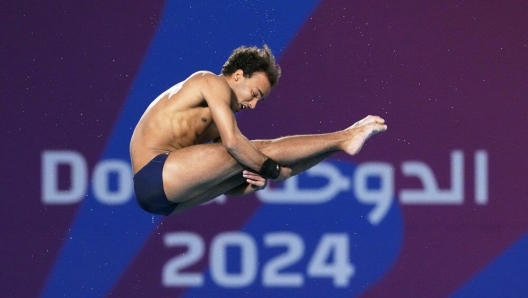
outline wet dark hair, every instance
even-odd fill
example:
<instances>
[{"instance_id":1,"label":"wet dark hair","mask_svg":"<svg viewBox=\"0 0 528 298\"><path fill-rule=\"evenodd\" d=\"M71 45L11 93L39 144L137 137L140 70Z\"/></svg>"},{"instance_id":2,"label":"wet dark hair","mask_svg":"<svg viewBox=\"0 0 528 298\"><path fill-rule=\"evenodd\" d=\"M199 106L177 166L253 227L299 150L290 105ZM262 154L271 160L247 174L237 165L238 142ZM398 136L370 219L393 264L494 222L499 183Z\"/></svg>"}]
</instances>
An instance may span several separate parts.
<instances>
[{"instance_id":1,"label":"wet dark hair","mask_svg":"<svg viewBox=\"0 0 528 298\"><path fill-rule=\"evenodd\" d=\"M262 49L255 47L248 47L242 46L234 50L231 55L222 67L222 74L228 76L240 69L244 72L244 76L249 78L256 72L261 72L265 73L272 87L277 84L281 74L280 66L276 64L275 59L270 49L267 45L264 45Z\"/></svg>"}]
</instances>

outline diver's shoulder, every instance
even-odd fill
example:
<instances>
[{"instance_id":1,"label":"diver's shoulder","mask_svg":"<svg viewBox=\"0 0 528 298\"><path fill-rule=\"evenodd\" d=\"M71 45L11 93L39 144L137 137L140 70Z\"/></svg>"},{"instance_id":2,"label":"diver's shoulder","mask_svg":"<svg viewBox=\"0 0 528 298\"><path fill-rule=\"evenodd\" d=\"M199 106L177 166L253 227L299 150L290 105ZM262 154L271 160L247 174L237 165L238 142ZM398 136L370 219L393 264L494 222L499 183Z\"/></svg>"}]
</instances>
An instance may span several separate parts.
<instances>
[{"instance_id":1,"label":"diver's shoulder","mask_svg":"<svg viewBox=\"0 0 528 298\"><path fill-rule=\"evenodd\" d=\"M200 80L207 79L220 79L220 76L210 71L205 70L201 70L196 72L195 72L189 76L189 79L196 79Z\"/></svg>"},{"instance_id":2,"label":"diver's shoulder","mask_svg":"<svg viewBox=\"0 0 528 298\"><path fill-rule=\"evenodd\" d=\"M215 74L209 71L197 71L190 76L187 80L188 82L192 83L192 85L196 86L195 84L199 85L206 88L228 88L228 85L224 76Z\"/></svg>"}]
</instances>

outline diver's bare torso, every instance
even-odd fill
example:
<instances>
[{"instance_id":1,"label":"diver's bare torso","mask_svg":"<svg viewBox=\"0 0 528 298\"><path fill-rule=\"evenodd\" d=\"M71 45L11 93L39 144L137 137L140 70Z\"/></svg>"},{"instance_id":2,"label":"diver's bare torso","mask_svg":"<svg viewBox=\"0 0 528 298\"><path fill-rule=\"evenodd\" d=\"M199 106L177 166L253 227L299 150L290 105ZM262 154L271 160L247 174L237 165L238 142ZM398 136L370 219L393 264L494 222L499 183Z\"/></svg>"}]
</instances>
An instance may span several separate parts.
<instances>
[{"instance_id":1,"label":"diver's bare torso","mask_svg":"<svg viewBox=\"0 0 528 298\"><path fill-rule=\"evenodd\" d=\"M212 120L212 116L206 101L200 91L204 82L203 77L215 75L209 72L196 72L184 81L173 86L160 95L154 100L145 112L135 128L130 145L130 152L134 174L136 173L156 156L163 153L168 153L182 148L215 140L220 136L215 124Z\"/></svg>"}]
</instances>

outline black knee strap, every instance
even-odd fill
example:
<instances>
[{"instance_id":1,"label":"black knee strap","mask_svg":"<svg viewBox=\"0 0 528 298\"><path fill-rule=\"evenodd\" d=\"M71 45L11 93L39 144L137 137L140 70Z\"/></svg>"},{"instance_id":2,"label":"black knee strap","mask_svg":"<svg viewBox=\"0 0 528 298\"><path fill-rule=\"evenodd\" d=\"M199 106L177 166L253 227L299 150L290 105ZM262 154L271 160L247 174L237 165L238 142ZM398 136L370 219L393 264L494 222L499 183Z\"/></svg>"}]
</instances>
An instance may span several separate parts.
<instances>
[{"instance_id":1,"label":"black knee strap","mask_svg":"<svg viewBox=\"0 0 528 298\"><path fill-rule=\"evenodd\" d=\"M280 174L281 168L279 164L273 160L269 158L267 159L266 159L261 168L259 171L259 175L268 179L276 179Z\"/></svg>"}]
</instances>

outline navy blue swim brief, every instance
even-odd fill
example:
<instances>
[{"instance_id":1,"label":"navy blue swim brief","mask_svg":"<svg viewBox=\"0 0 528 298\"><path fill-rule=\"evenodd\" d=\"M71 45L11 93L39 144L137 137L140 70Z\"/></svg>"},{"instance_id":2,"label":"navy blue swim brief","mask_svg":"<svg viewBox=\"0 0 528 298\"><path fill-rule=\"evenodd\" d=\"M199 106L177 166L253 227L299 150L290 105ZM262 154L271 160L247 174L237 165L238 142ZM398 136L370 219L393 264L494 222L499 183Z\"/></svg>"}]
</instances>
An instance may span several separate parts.
<instances>
[{"instance_id":1,"label":"navy blue swim brief","mask_svg":"<svg viewBox=\"0 0 528 298\"><path fill-rule=\"evenodd\" d=\"M150 213L160 215L167 215L171 214L178 204L169 201L166 196L163 186L162 172L164 164L169 154L167 153L163 153L154 158L138 172L134 176L134 188L138 205L144 210Z\"/></svg>"}]
</instances>

